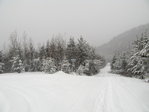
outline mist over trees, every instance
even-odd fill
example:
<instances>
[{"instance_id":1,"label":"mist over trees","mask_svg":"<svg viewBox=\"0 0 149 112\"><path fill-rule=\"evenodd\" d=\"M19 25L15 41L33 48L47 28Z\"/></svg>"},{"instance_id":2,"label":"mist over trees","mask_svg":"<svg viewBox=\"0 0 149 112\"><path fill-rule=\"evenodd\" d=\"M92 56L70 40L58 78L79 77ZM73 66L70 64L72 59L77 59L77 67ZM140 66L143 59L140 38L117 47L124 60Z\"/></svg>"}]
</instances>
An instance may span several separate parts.
<instances>
[{"instance_id":1,"label":"mist over trees","mask_svg":"<svg viewBox=\"0 0 149 112\"><path fill-rule=\"evenodd\" d=\"M75 72L79 74L94 75L98 73L103 66L105 66L105 62L104 58L99 55L95 54L95 49L91 46L88 43L82 36L76 41L74 38L70 38L67 42L60 37L55 37L50 40L47 40L44 44L37 46L33 44L32 40L27 38L27 34L25 32L23 35L23 39L21 40L18 39L18 35L17 32L13 32L10 36L10 43L8 47L7 51L0 51L0 73L4 73L17 72L19 73L24 72L38 72L54 73L61 70L67 73ZM79 70L83 72L78 72Z\"/></svg>"},{"instance_id":2,"label":"mist over trees","mask_svg":"<svg viewBox=\"0 0 149 112\"><path fill-rule=\"evenodd\" d=\"M142 79L145 78L146 74L148 74L149 72L149 39L147 34L146 33L142 33L141 37L137 39L137 40L132 43L133 47L134 48L130 51L132 52L127 52L119 54L116 54L113 58L111 64L112 72L115 73L121 74L127 76L133 77L137 77Z\"/></svg>"}]
</instances>

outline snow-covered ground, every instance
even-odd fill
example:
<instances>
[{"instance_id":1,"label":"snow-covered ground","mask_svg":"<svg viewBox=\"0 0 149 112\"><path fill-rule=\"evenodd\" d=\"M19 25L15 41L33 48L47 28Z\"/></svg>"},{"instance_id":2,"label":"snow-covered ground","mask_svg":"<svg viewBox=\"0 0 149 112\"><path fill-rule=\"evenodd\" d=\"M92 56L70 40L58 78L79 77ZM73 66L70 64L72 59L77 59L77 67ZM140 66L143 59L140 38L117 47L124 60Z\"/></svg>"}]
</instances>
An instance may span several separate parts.
<instances>
[{"instance_id":1,"label":"snow-covered ground","mask_svg":"<svg viewBox=\"0 0 149 112\"><path fill-rule=\"evenodd\" d=\"M91 77L83 76L70 75L60 72L54 74L34 73L12 74L4 74L0 75L0 112L149 112L149 84L137 79L129 78L115 75L108 73L110 69L109 64L103 70L102 68L101 73L96 76Z\"/></svg>"}]
</instances>

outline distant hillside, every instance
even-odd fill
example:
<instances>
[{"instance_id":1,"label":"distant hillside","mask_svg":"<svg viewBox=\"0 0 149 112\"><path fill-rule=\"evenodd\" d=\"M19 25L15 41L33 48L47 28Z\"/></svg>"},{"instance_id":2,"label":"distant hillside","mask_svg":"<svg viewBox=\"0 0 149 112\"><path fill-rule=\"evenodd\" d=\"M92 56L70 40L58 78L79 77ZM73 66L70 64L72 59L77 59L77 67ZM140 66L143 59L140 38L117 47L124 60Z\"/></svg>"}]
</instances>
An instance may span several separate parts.
<instances>
[{"instance_id":1,"label":"distant hillside","mask_svg":"<svg viewBox=\"0 0 149 112\"><path fill-rule=\"evenodd\" d=\"M141 37L141 34L147 32L148 35L149 33L149 24L145 24L147 25L144 25L134 28L119 35L115 37L109 42L103 45L96 48L96 52L101 55L105 57L107 60L111 60L115 53L125 51L130 51L132 48L132 44L135 39L136 41L136 39Z\"/></svg>"}]
</instances>

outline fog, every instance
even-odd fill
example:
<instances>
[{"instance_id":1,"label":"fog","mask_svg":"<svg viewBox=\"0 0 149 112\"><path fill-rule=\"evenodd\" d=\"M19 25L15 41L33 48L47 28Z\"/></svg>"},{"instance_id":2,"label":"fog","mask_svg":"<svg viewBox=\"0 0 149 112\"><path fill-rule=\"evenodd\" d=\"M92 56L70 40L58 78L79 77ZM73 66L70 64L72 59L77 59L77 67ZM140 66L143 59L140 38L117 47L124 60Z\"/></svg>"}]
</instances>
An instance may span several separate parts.
<instances>
[{"instance_id":1,"label":"fog","mask_svg":"<svg viewBox=\"0 0 149 112\"><path fill-rule=\"evenodd\" d=\"M125 31L137 26L144 24L149 23L149 0L0 0L0 41L1 47L5 43L7 44L9 37L12 32L17 31L20 37L25 31L30 39L31 37L34 42L41 43L50 38L54 35L61 34L65 40L72 36L77 38L81 35L94 46L98 46L102 44L107 42L115 36Z\"/></svg>"}]
</instances>

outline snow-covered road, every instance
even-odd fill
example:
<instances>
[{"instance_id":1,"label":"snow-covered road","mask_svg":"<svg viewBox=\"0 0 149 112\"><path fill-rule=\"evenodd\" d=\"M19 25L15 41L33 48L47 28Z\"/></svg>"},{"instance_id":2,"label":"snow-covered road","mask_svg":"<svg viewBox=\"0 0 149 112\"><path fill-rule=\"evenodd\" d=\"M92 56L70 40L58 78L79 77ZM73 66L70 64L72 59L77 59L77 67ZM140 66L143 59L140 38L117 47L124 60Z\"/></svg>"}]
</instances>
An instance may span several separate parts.
<instances>
[{"instance_id":1,"label":"snow-covered road","mask_svg":"<svg viewBox=\"0 0 149 112\"><path fill-rule=\"evenodd\" d=\"M11 74L5 74L0 76L0 112L149 112L149 84L137 79L129 78L115 75L108 73L110 69L109 65L104 68L98 76L91 77L83 76L74 76L66 74L62 72L57 73L52 75L51 74L35 73Z\"/></svg>"}]
</instances>

